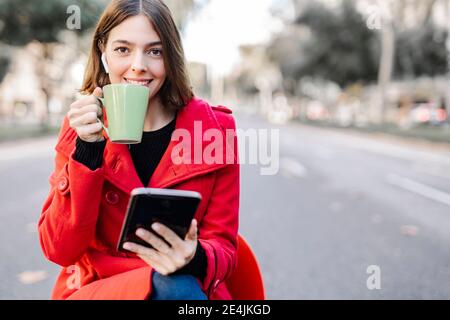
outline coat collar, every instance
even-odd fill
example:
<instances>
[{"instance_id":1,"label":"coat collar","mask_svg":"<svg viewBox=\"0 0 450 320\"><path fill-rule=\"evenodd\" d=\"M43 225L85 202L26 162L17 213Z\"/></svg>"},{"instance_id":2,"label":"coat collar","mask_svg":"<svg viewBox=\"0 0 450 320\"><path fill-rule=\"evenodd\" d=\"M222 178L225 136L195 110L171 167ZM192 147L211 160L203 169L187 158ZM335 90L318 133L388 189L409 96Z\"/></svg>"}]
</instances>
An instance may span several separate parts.
<instances>
[{"instance_id":1,"label":"coat collar","mask_svg":"<svg viewBox=\"0 0 450 320\"><path fill-rule=\"evenodd\" d=\"M214 171L226 166L226 164L207 164L202 162L201 164L174 164L172 160L172 150L179 142L175 141L171 141L160 162L155 170L147 187L156 188L168 188L191 178ZM129 193L135 188L139 188L144 187L136 171L127 145L114 144L107 139L104 155L105 178L124 191ZM200 121L201 125L201 138L206 130L211 129L216 129L221 130L225 137L225 132L219 123L211 107L204 100L193 98L183 109L178 112L176 123L176 129L184 129L188 131L193 139L199 139L198 134L195 137L194 126L195 121ZM68 144L60 145L65 141L60 141L57 150L67 155L73 152L74 144L71 142L72 148ZM210 142L202 139L201 146L202 153L205 148ZM70 134L66 135L65 140L70 139Z\"/></svg>"}]
</instances>

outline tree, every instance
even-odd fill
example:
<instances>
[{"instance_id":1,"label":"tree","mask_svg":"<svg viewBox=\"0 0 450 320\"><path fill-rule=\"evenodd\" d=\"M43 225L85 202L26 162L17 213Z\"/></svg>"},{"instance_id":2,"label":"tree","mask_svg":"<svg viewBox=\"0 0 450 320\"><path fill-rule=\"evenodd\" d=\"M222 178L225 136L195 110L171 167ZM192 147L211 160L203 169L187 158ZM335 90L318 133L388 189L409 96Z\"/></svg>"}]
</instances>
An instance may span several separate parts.
<instances>
[{"instance_id":1,"label":"tree","mask_svg":"<svg viewBox=\"0 0 450 320\"><path fill-rule=\"evenodd\" d=\"M9 68L10 62L10 58L7 56L2 56L4 55L0 56L0 83L1 83Z\"/></svg>"},{"instance_id":2,"label":"tree","mask_svg":"<svg viewBox=\"0 0 450 320\"><path fill-rule=\"evenodd\" d=\"M68 12L68 8L72 6L78 6L81 10L80 18L81 22L81 29L72 31L81 34L90 28L96 21L101 10L107 2L106 0L88 1L90 0L52 0L40 1L18 0L2 0L0 3L0 20L3 26L0 32L0 37L1 41L9 44L18 46L25 45L34 40L43 43L58 42L58 35L61 30L67 29L66 23L69 16Z\"/></svg>"},{"instance_id":3,"label":"tree","mask_svg":"<svg viewBox=\"0 0 450 320\"><path fill-rule=\"evenodd\" d=\"M101 11L107 2L106 0L49 0L41 1L19 0L2 0L0 3L0 40L5 44L13 46L23 46L35 41L41 43L42 47L42 53L41 62L37 67L37 74L41 81L41 87L47 101L49 97L49 81L45 71L46 65L50 62L52 53L52 44L59 42L58 36L60 32L68 29L67 21L72 15L78 12L67 10L76 6L80 9L79 16L80 28L71 30L79 35L89 30L97 20ZM47 126L45 117L42 121L43 128ZM5 66L2 72L6 72ZM0 72L2 71L0 62Z\"/></svg>"},{"instance_id":4,"label":"tree","mask_svg":"<svg viewBox=\"0 0 450 320\"><path fill-rule=\"evenodd\" d=\"M377 79L378 58L379 52L375 33L366 27L366 22L360 13L356 11L351 1L344 1L343 6L336 10L327 7L320 3L314 3L307 6L296 20L296 25L308 29L310 35L302 40L298 32L278 37L272 44L269 51L273 59L280 64L284 75L298 80L305 76L312 76L333 81L343 87L349 84L359 81L371 82Z\"/></svg>"},{"instance_id":5,"label":"tree","mask_svg":"<svg viewBox=\"0 0 450 320\"><path fill-rule=\"evenodd\" d=\"M397 40L397 48L395 58L395 77L416 77L424 75L430 76L444 74L448 71L448 54L446 46L447 36L446 30L440 29L428 23L426 26L407 30L399 34ZM421 47L421 51L416 49Z\"/></svg>"},{"instance_id":6,"label":"tree","mask_svg":"<svg viewBox=\"0 0 450 320\"><path fill-rule=\"evenodd\" d=\"M400 0L378 0L378 6L385 12L380 18L382 22L382 28L380 32L381 53L378 77L378 81L381 119L385 117L386 103L386 90L391 80L392 76L399 78L426 75L432 76L445 73L448 68L446 43L447 35L445 31L434 27L431 19L436 0L416 0L412 1ZM407 26L406 19L406 12L409 11L409 16L414 23L412 28Z\"/></svg>"}]
</instances>

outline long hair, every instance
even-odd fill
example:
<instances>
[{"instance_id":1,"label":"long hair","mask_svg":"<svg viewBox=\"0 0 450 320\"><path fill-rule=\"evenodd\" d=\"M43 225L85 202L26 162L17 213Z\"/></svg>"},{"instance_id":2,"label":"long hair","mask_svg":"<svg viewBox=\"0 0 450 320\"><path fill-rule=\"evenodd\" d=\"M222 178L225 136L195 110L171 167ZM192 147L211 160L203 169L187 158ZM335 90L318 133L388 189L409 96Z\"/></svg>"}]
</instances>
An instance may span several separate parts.
<instances>
[{"instance_id":1,"label":"long hair","mask_svg":"<svg viewBox=\"0 0 450 320\"><path fill-rule=\"evenodd\" d=\"M80 91L85 94L92 94L96 87L102 87L110 83L109 76L101 66L101 57L102 53L101 49L105 48L111 30L130 17L141 15L145 15L149 19L160 38L162 43L164 64L166 72L166 79L159 92L160 99L165 107L176 109L181 109L192 99L194 95L191 87L186 65L184 53L179 32L173 19L170 10L162 0L113 0L107 7L100 18L95 31L88 62L85 72L83 84Z\"/></svg>"}]
</instances>

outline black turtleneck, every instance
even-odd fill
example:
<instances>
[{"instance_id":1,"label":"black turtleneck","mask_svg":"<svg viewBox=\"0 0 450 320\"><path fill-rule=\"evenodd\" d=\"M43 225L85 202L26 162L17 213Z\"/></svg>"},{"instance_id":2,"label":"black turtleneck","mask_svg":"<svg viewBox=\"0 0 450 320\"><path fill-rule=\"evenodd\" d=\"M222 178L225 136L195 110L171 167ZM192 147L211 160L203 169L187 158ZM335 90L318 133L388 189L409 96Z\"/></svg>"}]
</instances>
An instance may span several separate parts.
<instances>
[{"instance_id":1,"label":"black turtleneck","mask_svg":"<svg viewBox=\"0 0 450 320\"><path fill-rule=\"evenodd\" d=\"M161 129L155 131L143 132L142 140L140 144L130 145L130 153L134 163L137 172L144 186L147 187L152 175L164 154L171 140L171 136L175 129L176 117L174 120Z\"/></svg>"}]
</instances>

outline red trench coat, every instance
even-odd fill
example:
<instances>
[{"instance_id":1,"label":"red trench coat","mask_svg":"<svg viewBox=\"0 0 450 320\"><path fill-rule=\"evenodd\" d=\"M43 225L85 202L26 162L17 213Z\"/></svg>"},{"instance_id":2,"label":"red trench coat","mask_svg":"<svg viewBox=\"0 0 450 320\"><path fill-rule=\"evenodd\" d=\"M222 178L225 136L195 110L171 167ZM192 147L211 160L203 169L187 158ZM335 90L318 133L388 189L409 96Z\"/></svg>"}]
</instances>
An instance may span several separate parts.
<instances>
[{"instance_id":1,"label":"red trench coat","mask_svg":"<svg viewBox=\"0 0 450 320\"><path fill-rule=\"evenodd\" d=\"M143 186L135 170L127 145L112 144L108 139L105 150L102 167L94 172L73 159L75 148L76 134L65 117L56 146L55 170L49 178L51 190L44 204L38 226L41 246L46 257L51 261L63 267L53 290L52 299L147 299L151 293L151 278L154 270L134 254L117 252L116 248L130 194L133 189ZM234 163L196 164L174 164L170 153L178 141L171 141L148 186L154 188L168 188L198 191L203 197L195 216L199 224L199 240L207 255L207 272L203 281L197 280L210 300L231 298L224 282L236 268L236 257L240 184L236 136L231 145L234 152ZM209 129L224 131L230 129L235 132L235 122L230 110L224 107L211 107L205 101L195 98L177 114L176 129L187 129L194 138L194 121L202 121L202 133ZM203 141L200 145L204 150L211 142Z\"/></svg>"}]
</instances>

